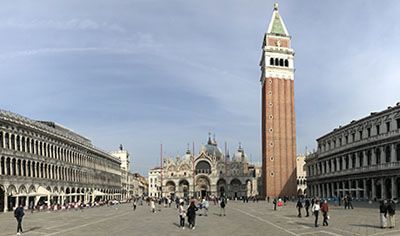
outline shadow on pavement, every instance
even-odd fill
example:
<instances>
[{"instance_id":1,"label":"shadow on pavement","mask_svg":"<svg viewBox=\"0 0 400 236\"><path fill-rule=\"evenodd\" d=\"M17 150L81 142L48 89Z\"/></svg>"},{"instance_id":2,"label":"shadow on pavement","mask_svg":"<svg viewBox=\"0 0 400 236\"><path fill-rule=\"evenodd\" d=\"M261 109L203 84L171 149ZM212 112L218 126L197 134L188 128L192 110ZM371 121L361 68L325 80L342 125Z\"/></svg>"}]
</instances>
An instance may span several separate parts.
<instances>
[{"instance_id":1,"label":"shadow on pavement","mask_svg":"<svg viewBox=\"0 0 400 236\"><path fill-rule=\"evenodd\" d=\"M173 225L174 225L179 228L180 228L180 225L178 223L174 222Z\"/></svg>"},{"instance_id":2,"label":"shadow on pavement","mask_svg":"<svg viewBox=\"0 0 400 236\"><path fill-rule=\"evenodd\" d=\"M42 228L40 227L33 227L29 229L24 231L26 233L27 232L34 231Z\"/></svg>"},{"instance_id":3,"label":"shadow on pavement","mask_svg":"<svg viewBox=\"0 0 400 236\"><path fill-rule=\"evenodd\" d=\"M348 224L351 226L361 227L376 228L380 228L378 229L382 228L376 225L362 224Z\"/></svg>"}]
</instances>

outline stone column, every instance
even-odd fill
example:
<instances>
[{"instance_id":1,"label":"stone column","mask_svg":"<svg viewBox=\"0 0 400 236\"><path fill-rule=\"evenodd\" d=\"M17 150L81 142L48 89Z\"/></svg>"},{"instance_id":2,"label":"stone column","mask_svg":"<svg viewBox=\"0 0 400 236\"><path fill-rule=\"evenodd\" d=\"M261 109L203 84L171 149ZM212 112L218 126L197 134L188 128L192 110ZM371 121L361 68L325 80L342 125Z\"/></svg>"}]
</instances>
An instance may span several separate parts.
<instances>
[{"instance_id":1,"label":"stone column","mask_svg":"<svg viewBox=\"0 0 400 236\"><path fill-rule=\"evenodd\" d=\"M356 186L355 184L356 192L356 198L359 199L360 199L359 183L359 180L355 180Z\"/></svg>"},{"instance_id":2,"label":"stone column","mask_svg":"<svg viewBox=\"0 0 400 236\"><path fill-rule=\"evenodd\" d=\"M364 193L363 196L364 194L364 199L368 199L369 198L367 190L367 180L365 179L363 179L363 189Z\"/></svg>"},{"instance_id":3,"label":"stone column","mask_svg":"<svg viewBox=\"0 0 400 236\"><path fill-rule=\"evenodd\" d=\"M371 195L372 200L376 198L376 192L375 179L371 179L371 193L372 197Z\"/></svg>"},{"instance_id":4,"label":"stone column","mask_svg":"<svg viewBox=\"0 0 400 236\"><path fill-rule=\"evenodd\" d=\"M381 164L386 162L386 155L385 148L383 147L379 147L381 151Z\"/></svg>"},{"instance_id":5,"label":"stone column","mask_svg":"<svg viewBox=\"0 0 400 236\"><path fill-rule=\"evenodd\" d=\"M395 181L395 177L391 177L391 193L392 199L394 199L398 197L397 194L397 186Z\"/></svg>"},{"instance_id":6,"label":"stone column","mask_svg":"<svg viewBox=\"0 0 400 236\"><path fill-rule=\"evenodd\" d=\"M25 205L26 209L30 208L29 207L29 196L28 195L26 196Z\"/></svg>"},{"instance_id":7,"label":"stone column","mask_svg":"<svg viewBox=\"0 0 400 236\"><path fill-rule=\"evenodd\" d=\"M386 199L387 198L386 193L386 188L384 179L380 179L379 181L381 182L381 197L382 199Z\"/></svg>"},{"instance_id":8,"label":"stone column","mask_svg":"<svg viewBox=\"0 0 400 236\"><path fill-rule=\"evenodd\" d=\"M4 192L4 207L3 212L9 211L8 210L8 194L6 190Z\"/></svg>"},{"instance_id":9,"label":"stone column","mask_svg":"<svg viewBox=\"0 0 400 236\"><path fill-rule=\"evenodd\" d=\"M345 156L340 157L342 158L342 170L346 170L346 165Z\"/></svg>"},{"instance_id":10,"label":"stone column","mask_svg":"<svg viewBox=\"0 0 400 236\"><path fill-rule=\"evenodd\" d=\"M372 148L371 153L371 159L372 165L376 165L377 164L376 161L376 157L375 148Z\"/></svg>"},{"instance_id":11,"label":"stone column","mask_svg":"<svg viewBox=\"0 0 400 236\"><path fill-rule=\"evenodd\" d=\"M341 170L340 161L339 163L339 158L336 158L336 170L339 171Z\"/></svg>"},{"instance_id":12,"label":"stone column","mask_svg":"<svg viewBox=\"0 0 400 236\"><path fill-rule=\"evenodd\" d=\"M351 156L352 155L348 154L347 157L349 161L349 169L350 169L354 168L352 164Z\"/></svg>"},{"instance_id":13,"label":"stone column","mask_svg":"<svg viewBox=\"0 0 400 236\"><path fill-rule=\"evenodd\" d=\"M394 143L390 145L391 147L391 162L397 162L396 153L396 147Z\"/></svg>"},{"instance_id":14,"label":"stone column","mask_svg":"<svg viewBox=\"0 0 400 236\"><path fill-rule=\"evenodd\" d=\"M349 180L348 183L349 186L348 187L349 191L348 189L349 195L352 195L350 196L354 197L354 194L351 192L353 191L352 188L353 190L352 184L352 180Z\"/></svg>"},{"instance_id":15,"label":"stone column","mask_svg":"<svg viewBox=\"0 0 400 236\"><path fill-rule=\"evenodd\" d=\"M331 196L334 196L335 195L335 191L334 184L333 182L330 183L331 187Z\"/></svg>"}]
</instances>

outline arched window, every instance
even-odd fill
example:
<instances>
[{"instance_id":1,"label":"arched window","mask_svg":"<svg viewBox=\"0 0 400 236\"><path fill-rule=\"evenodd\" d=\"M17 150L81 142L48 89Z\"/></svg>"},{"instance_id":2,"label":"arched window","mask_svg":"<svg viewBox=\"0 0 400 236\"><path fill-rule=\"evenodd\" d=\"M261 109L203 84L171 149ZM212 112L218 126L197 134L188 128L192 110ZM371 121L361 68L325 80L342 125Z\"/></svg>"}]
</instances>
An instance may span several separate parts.
<instances>
[{"instance_id":1,"label":"arched window","mask_svg":"<svg viewBox=\"0 0 400 236\"><path fill-rule=\"evenodd\" d=\"M15 150L15 136L13 133L11 136L11 149Z\"/></svg>"},{"instance_id":2,"label":"arched window","mask_svg":"<svg viewBox=\"0 0 400 236\"><path fill-rule=\"evenodd\" d=\"M0 132L0 148L4 148L3 145L3 138L4 140L3 136L3 132Z\"/></svg>"},{"instance_id":3,"label":"arched window","mask_svg":"<svg viewBox=\"0 0 400 236\"><path fill-rule=\"evenodd\" d=\"M16 138L16 142L17 148L16 150L19 151L21 150L20 138L19 134Z\"/></svg>"},{"instance_id":4,"label":"arched window","mask_svg":"<svg viewBox=\"0 0 400 236\"><path fill-rule=\"evenodd\" d=\"M279 59L277 58L275 58L275 66L278 66L279 64Z\"/></svg>"},{"instance_id":5,"label":"arched window","mask_svg":"<svg viewBox=\"0 0 400 236\"><path fill-rule=\"evenodd\" d=\"M16 162L15 158L13 159L12 160L12 175L17 175L17 174L16 171L17 173L16 168Z\"/></svg>"},{"instance_id":6,"label":"arched window","mask_svg":"<svg viewBox=\"0 0 400 236\"><path fill-rule=\"evenodd\" d=\"M270 58L270 65L274 65L274 59L272 58Z\"/></svg>"},{"instance_id":7,"label":"arched window","mask_svg":"<svg viewBox=\"0 0 400 236\"><path fill-rule=\"evenodd\" d=\"M379 147L375 149L376 160L376 164L380 164L381 162L381 150Z\"/></svg>"},{"instance_id":8,"label":"arched window","mask_svg":"<svg viewBox=\"0 0 400 236\"><path fill-rule=\"evenodd\" d=\"M284 60L282 59L280 59L279 64L280 66L284 66Z\"/></svg>"},{"instance_id":9,"label":"arched window","mask_svg":"<svg viewBox=\"0 0 400 236\"><path fill-rule=\"evenodd\" d=\"M0 174L3 175L5 175L5 158L3 157L1 157L1 165L0 166L1 170Z\"/></svg>"},{"instance_id":10,"label":"arched window","mask_svg":"<svg viewBox=\"0 0 400 236\"><path fill-rule=\"evenodd\" d=\"M5 136L5 148L10 149L10 148L9 133L6 133Z\"/></svg>"},{"instance_id":11,"label":"arched window","mask_svg":"<svg viewBox=\"0 0 400 236\"><path fill-rule=\"evenodd\" d=\"M25 146L25 137L22 137L21 140L21 151L23 152L27 151L25 149L26 144Z\"/></svg>"},{"instance_id":12,"label":"arched window","mask_svg":"<svg viewBox=\"0 0 400 236\"><path fill-rule=\"evenodd\" d=\"M391 161L391 153L390 146L386 146L385 151L386 157L386 161L387 163Z\"/></svg>"},{"instance_id":13,"label":"arched window","mask_svg":"<svg viewBox=\"0 0 400 236\"><path fill-rule=\"evenodd\" d=\"M285 59L284 65L285 67L289 67L289 63L287 59Z\"/></svg>"}]
</instances>

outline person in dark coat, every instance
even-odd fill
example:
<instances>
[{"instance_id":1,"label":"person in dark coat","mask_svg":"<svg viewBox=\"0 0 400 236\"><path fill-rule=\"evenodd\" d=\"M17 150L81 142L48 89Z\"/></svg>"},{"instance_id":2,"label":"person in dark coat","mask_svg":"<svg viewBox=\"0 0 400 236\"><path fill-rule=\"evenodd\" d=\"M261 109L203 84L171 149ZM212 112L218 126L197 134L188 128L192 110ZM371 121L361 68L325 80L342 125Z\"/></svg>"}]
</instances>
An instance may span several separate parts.
<instances>
[{"instance_id":1,"label":"person in dark coat","mask_svg":"<svg viewBox=\"0 0 400 236\"><path fill-rule=\"evenodd\" d=\"M275 212L277 209L277 202L276 198L274 198L273 203L273 208Z\"/></svg>"},{"instance_id":2,"label":"person in dark coat","mask_svg":"<svg viewBox=\"0 0 400 236\"><path fill-rule=\"evenodd\" d=\"M309 217L309 212L310 204L310 200L307 198L305 201L305 205L304 205L306 212L306 217Z\"/></svg>"},{"instance_id":3,"label":"person in dark coat","mask_svg":"<svg viewBox=\"0 0 400 236\"><path fill-rule=\"evenodd\" d=\"M21 205L15 209L14 214L14 215L17 220L18 225L17 226L17 235L19 235L23 232L22 227L22 221L24 214L24 209L22 205Z\"/></svg>"},{"instance_id":4,"label":"person in dark coat","mask_svg":"<svg viewBox=\"0 0 400 236\"><path fill-rule=\"evenodd\" d=\"M187 210L187 215L188 219L189 227L190 228L194 230L195 228L195 224L196 212L198 209L195 205L194 201L191 201L189 206Z\"/></svg>"},{"instance_id":5,"label":"person in dark coat","mask_svg":"<svg viewBox=\"0 0 400 236\"><path fill-rule=\"evenodd\" d=\"M299 197L297 204L296 203L296 207L298 208L298 217L302 217L301 210L303 207L303 205Z\"/></svg>"},{"instance_id":6,"label":"person in dark coat","mask_svg":"<svg viewBox=\"0 0 400 236\"><path fill-rule=\"evenodd\" d=\"M321 206L320 211L322 212L323 216L323 226L328 226L328 214L329 208L327 200L324 200L324 201Z\"/></svg>"}]
</instances>

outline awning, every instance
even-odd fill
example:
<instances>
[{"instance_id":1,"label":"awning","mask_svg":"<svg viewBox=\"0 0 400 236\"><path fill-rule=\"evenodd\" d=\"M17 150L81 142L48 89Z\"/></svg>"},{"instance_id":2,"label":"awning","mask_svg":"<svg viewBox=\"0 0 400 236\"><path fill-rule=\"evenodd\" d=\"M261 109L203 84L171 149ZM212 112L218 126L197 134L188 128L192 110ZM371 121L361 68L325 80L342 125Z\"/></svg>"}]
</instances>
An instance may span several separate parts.
<instances>
[{"instance_id":1,"label":"awning","mask_svg":"<svg viewBox=\"0 0 400 236\"><path fill-rule=\"evenodd\" d=\"M32 196L48 196L52 195L47 189L41 186L40 185L36 192L30 193L27 195Z\"/></svg>"},{"instance_id":2,"label":"awning","mask_svg":"<svg viewBox=\"0 0 400 236\"><path fill-rule=\"evenodd\" d=\"M97 196L102 196L106 195L106 194L100 191L96 190L94 190L92 194L92 195Z\"/></svg>"}]
</instances>

